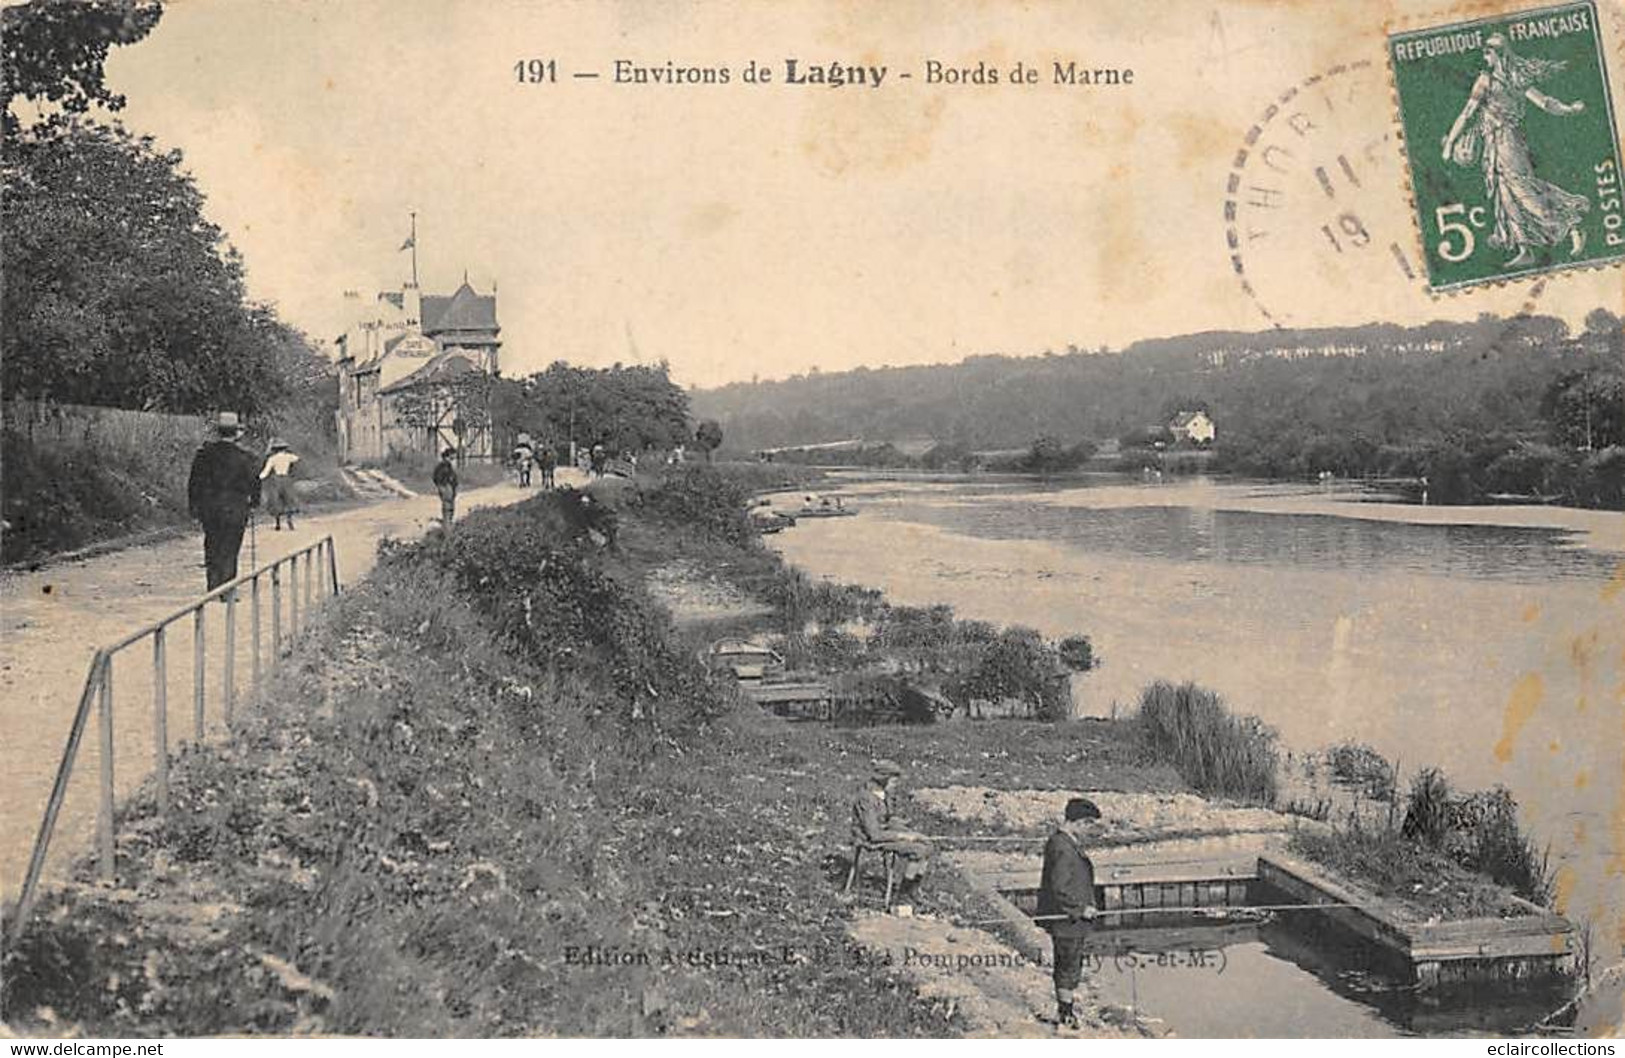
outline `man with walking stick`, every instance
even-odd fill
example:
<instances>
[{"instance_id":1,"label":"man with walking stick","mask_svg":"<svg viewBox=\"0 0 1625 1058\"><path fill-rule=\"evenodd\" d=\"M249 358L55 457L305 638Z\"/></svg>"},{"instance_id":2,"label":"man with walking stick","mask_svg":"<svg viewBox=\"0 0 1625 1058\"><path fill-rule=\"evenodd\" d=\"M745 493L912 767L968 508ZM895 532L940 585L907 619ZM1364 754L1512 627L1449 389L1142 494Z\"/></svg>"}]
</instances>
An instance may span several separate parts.
<instances>
[{"instance_id":1,"label":"man with walking stick","mask_svg":"<svg viewBox=\"0 0 1625 1058\"><path fill-rule=\"evenodd\" d=\"M216 423L217 438L204 444L198 451L191 467L188 484L189 513L203 525L206 587L210 590L236 578L242 537L251 511L260 501L259 461L235 442L243 431L236 412L221 412Z\"/></svg>"}]
</instances>

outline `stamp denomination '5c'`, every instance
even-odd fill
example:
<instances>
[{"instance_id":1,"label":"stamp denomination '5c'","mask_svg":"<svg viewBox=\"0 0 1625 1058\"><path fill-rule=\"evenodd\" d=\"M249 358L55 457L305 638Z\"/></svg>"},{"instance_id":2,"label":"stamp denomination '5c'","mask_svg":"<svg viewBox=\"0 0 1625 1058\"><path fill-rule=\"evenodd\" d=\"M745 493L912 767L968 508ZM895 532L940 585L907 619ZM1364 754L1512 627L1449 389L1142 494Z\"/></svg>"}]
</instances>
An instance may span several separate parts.
<instances>
[{"instance_id":1,"label":"stamp denomination '5c'","mask_svg":"<svg viewBox=\"0 0 1625 1058\"><path fill-rule=\"evenodd\" d=\"M1587 1L1402 32L1388 39L1424 256L1431 288L1441 290L1625 259L1625 208L1618 142L1596 8Z\"/></svg>"}]
</instances>

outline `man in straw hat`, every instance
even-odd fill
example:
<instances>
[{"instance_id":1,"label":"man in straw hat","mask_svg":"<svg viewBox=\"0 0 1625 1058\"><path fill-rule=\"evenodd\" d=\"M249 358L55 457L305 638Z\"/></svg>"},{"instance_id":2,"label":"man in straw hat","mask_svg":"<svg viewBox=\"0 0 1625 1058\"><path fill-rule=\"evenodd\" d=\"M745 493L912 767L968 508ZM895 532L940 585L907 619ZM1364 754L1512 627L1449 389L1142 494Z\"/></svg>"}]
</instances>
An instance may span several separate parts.
<instances>
[{"instance_id":1,"label":"man in straw hat","mask_svg":"<svg viewBox=\"0 0 1625 1058\"><path fill-rule=\"evenodd\" d=\"M1073 1028L1079 1025L1074 1005L1074 992L1080 982L1087 935L1096 912L1094 868L1082 845L1096 835L1096 822L1102 816L1098 807L1087 798L1070 798L1066 804L1061 823L1046 843L1036 913L1040 920L1053 915L1040 924L1050 932L1053 945L1053 970L1058 1024Z\"/></svg>"},{"instance_id":2,"label":"man in straw hat","mask_svg":"<svg viewBox=\"0 0 1625 1058\"><path fill-rule=\"evenodd\" d=\"M215 425L217 437L201 446L192 463L188 484L189 513L203 525L207 589L212 589L235 578L242 539L250 511L261 499L258 461L235 442L243 431L236 412L221 412Z\"/></svg>"},{"instance_id":3,"label":"man in straw hat","mask_svg":"<svg viewBox=\"0 0 1625 1058\"><path fill-rule=\"evenodd\" d=\"M902 772L901 766L889 760L881 759L873 762L869 781L854 802L852 820L853 839L857 843L897 854L902 866L902 880L897 895L898 906L912 908L912 901L926 872L927 863L933 852L932 846L919 833L891 826L890 794Z\"/></svg>"}]
</instances>

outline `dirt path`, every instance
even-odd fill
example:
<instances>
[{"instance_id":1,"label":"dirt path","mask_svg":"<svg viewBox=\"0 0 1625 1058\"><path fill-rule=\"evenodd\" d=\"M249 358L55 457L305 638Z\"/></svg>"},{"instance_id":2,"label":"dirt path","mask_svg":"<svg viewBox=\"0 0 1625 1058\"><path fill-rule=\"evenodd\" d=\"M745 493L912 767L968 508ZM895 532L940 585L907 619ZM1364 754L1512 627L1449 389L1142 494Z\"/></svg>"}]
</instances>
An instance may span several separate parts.
<instances>
[{"instance_id":1,"label":"dirt path","mask_svg":"<svg viewBox=\"0 0 1625 1058\"><path fill-rule=\"evenodd\" d=\"M95 648L166 615L204 592L200 534L196 532L181 538L46 567L37 571L0 574L0 895L16 894ZM439 519L438 497L425 495L300 519L297 530L276 532L260 524L253 549L260 565L333 534L341 587L364 577L374 563L377 541L386 536L414 538ZM152 647L140 643L121 654L115 665L115 753L117 789L124 796L151 772L154 757ZM94 726L86 734L52 850L51 873L58 873L74 854L86 848L94 827L94 788L99 760ZM193 642L189 620L173 627L168 646L168 729L172 747L191 735ZM222 607L211 607L205 637L211 714L215 713L223 660ZM507 483L468 491L459 501L459 514L484 506L511 504L532 493ZM248 686L251 654L246 613L240 613L236 673L241 695ZM240 571L250 570L250 541L244 540Z\"/></svg>"}]
</instances>

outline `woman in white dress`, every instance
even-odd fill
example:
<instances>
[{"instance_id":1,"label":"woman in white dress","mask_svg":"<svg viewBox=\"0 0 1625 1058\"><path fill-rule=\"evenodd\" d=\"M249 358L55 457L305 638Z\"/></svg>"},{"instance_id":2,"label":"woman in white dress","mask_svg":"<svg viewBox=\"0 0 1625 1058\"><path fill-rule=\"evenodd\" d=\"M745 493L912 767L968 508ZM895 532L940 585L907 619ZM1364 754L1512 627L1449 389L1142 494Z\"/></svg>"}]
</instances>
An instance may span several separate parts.
<instances>
[{"instance_id":1,"label":"woman in white dress","mask_svg":"<svg viewBox=\"0 0 1625 1058\"><path fill-rule=\"evenodd\" d=\"M1504 36L1496 32L1486 40L1484 51L1486 69L1477 76L1468 100L1442 142L1444 159L1466 167L1478 162L1495 222L1489 243L1515 252L1502 267L1518 267L1532 260L1531 248L1556 246L1569 239L1571 257L1581 253L1585 235L1578 224L1590 205L1585 197L1567 191L1535 175L1534 165L1522 128L1527 103L1560 118L1583 112L1584 101L1564 103L1540 91L1535 85L1565 68L1564 62L1521 57L1510 50Z\"/></svg>"},{"instance_id":2,"label":"woman in white dress","mask_svg":"<svg viewBox=\"0 0 1625 1058\"><path fill-rule=\"evenodd\" d=\"M291 451L289 445L281 439L272 439L270 451L260 475L265 509L275 517L275 529L280 531L284 517L290 530L294 529L293 515L296 509L296 493L292 476L293 466L299 461L299 457Z\"/></svg>"}]
</instances>

